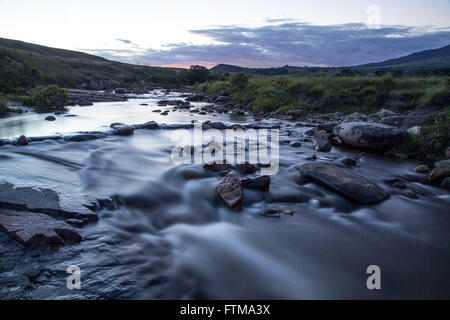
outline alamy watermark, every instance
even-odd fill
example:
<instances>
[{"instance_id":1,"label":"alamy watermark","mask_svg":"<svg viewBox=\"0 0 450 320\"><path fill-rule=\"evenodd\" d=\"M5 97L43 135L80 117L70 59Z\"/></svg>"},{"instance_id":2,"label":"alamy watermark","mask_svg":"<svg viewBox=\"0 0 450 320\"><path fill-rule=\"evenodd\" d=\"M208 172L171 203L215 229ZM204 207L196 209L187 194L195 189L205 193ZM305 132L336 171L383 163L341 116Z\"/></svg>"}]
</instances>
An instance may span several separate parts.
<instances>
[{"instance_id":1,"label":"alamy watermark","mask_svg":"<svg viewBox=\"0 0 450 320\"><path fill-rule=\"evenodd\" d=\"M242 128L220 130L216 129L203 130L201 124L195 124L194 130L182 129L177 129L172 134L172 139L176 144L175 148L172 150L171 157L172 162L177 165L184 164L227 164L234 165L248 163L260 167L260 175L273 175L277 173L279 168L279 129L240 129Z\"/></svg>"},{"instance_id":2,"label":"alamy watermark","mask_svg":"<svg viewBox=\"0 0 450 320\"><path fill-rule=\"evenodd\" d=\"M81 289L81 270L79 266L75 265L69 265L67 268L66 273L71 275L67 277L66 285L69 290L77 289Z\"/></svg>"},{"instance_id":3,"label":"alamy watermark","mask_svg":"<svg viewBox=\"0 0 450 320\"><path fill-rule=\"evenodd\" d=\"M369 290L373 290L375 289L380 290L381 288L381 270L379 266L377 265L371 265L367 267L366 272L366 273L370 275L367 279L366 284L366 285Z\"/></svg>"},{"instance_id":4,"label":"alamy watermark","mask_svg":"<svg viewBox=\"0 0 450 320\"><path fill-rule=\"evenodd\" d=\"M380 29L381 27L381 9L379 6L375 5L371 5L367 8L366 12L367 16L366 24L368 29Z\"/></svg>"}]
</instances>

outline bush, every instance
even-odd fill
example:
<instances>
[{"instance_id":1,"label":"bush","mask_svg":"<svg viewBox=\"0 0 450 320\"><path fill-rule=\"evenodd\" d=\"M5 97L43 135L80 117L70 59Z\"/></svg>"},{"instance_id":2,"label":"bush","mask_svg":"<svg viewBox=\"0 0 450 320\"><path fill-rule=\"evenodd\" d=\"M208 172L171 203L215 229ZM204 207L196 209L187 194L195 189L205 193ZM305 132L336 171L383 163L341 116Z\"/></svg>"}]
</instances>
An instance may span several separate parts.
<instances>
[{"instance_id":1,"label":"bush","mask_svg":"<svg viewBox=\"0 0 450 320\"><path fill-rule=\"evenodd\" d=\"M55 85L51 85L46 87L37 87L29 98L24 101L24 104L30 106L37 108L38 111L46 112L56 110L62 110L68 98L67 92L66 90Z\"/></svg>"},{"instance_id":2,"label":"bush","mask_svg":"<svg viewBox=\"0 0 450 320\"><path fill-rule=\"evenodd\" d=\"M206 82L208 78L210 73L208 69L206 67L197 65L192 65L187 75L187 77L188 81L192 84L198 83L202 83Z\"/></svg>"},{"instance_id":3,"label":"bush","mask_svg":"<svg viewBox=\"0 0 450 320\"><path fill-rule=\"evenodd\" d=\"M242 91L247 87L249 80L248 76L246 74L242 73L234 73L230 78L230 83L234 91Z\"/></svg>"}]
</instances>

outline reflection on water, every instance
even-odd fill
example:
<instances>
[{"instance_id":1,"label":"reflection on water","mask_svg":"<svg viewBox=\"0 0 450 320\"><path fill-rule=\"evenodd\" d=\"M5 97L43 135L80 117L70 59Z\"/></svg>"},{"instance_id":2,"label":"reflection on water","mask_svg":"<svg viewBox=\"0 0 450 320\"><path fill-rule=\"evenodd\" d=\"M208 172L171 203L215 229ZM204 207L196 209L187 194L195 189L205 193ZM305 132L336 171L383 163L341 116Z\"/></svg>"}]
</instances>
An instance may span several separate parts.
<instances>
[{"instance_id":1,"label":"reflection on water","mask_svg":"<svg viewBox=\"0 0 450 320\"><path fill-rule=\"evenodd\" d=\"M132 99L126 102L114 102L96 103L95 106L79 107L67 107L68 113L59 115L55 115L56 119L55 121L49 121L43 120L49 115L54 115L53 113L45 113L41 114L31 113L27 113L0 118L0 138L13 138L21 135L32 136L39 136L60 133L67 133L71 132L103 130L112 123L116 122L120 122L128 124L137 124L144 123L148 121L155 121L158 123L186 123L194 119L204 120L213 118L218 121L230 121L237 122L242 121L242 117L229 115L217 115L213 117L210 115L201 115L190 113L186 110L169 112L167 116L161 115L160 112L153 112L154 110L171 111L173 107L169 106L157 106L157 102L161 100L174 99L179 99L180 94L161 95L160 94L145 95L143 99ZM192 102L191 104L193 108L205 106L207 103L197 102Z\"/></svg>"},{"instance_id":2,"label":"reflection on water","mask_svg":"<svg viewBox=\"0 0 450 320\"><path fill-rule=\"evenodd\" d=\"M80 265L83 271L84 286L79 295L86 298L206 298L215 299L288 298L450 298L450 240L450 197L446 190L405 180L406 186L420 194L417 200L406 198L383 180L413 174L414 163L387 159L374 155L366 155L351 170L372 180L391 193L391 199L374 206L356 205L313 183L300 185L296 167L314 152L312 143L306 142L298 149L283 144L280 148L280 171L272 178L269 192L244 189L244 206L241 212L229 211L217 198L215 188L222 178L196 165L175 166L169 159L174 143L170 138L170 132L163 130L136 130L133 136L125 137L113 136L81 143L58 141L35 142L25 147L4 146L0 148L0 177L18 186L48 187L57 190L62 202L81 201L85 203L107 197L118 199L121 204L116 210L101 209L99 222L80 229L84 241L77 245L64 248L50 256L40 256L49 270L64 270L67 264ZM55 122L42 121L44 115L22 115L1 120L1 136L34 135L85 130L97 130L112 122L141 123L152 120L159 122L189 122L193 119L216 119L229 120L226 115L216 117L195 115L185 112L170 112L166 118L152 111L159 97L127 102L97 104L93 107L71 108L70 113L78 117L59 116ZM74 293L59 290L61 279L53 276L45 287L34 291L34 298L68 298ZM373 264L379 265L382 273L382 291L369 291L366 287L366 267ZM334 163L353 152L333 148L331 152L320 154L321 158ZM283 214L277 219L264 217L260 214L266 209L289 210L294 214ZM281 128L281 138L286 138L286 129ZM138 104L153 102L153 106L142 106ZM290 130L305 130L289 126Z\"/></svg>"}]
</instances>

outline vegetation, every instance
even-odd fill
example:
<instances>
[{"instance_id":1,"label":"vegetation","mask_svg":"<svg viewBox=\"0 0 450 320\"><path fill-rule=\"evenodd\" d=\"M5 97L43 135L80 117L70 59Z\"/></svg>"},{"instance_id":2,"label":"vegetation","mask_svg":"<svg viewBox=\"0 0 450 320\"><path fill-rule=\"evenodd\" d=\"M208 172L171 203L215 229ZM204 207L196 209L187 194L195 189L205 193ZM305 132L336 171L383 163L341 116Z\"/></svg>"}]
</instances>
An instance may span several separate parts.
<instances>
[{"instance_id":1,"label":"vegetation","mask_svg":"<svg viewBox=\"0 0 450 320\"><path fill-rule=\"evenodd\" d=\"M401 144L392 149L389 154L393 156L405 158L416 159L425 163L432 164L436 161L443 159L445 150L450 144L450 108L446 108L446 110L435 113L433 119L429 125L423 128L420 134L411 134L404 138Z\"/></svg>"},{"instance_id":2,"label":"vegetation","mask_svg":"<svg viewBox=\"0 0 450 320\"><path fill-rule=\"evenodd\" d=\"M103 89L114 89L118 87L124 87L130 89L144 85L148 86L179 87L188 83L188 70L173 68L152 67L139 65L134 65L111 61L100 57L80 52L51 48L18 41L0 38L0 93L9 94L25 94L27 89L40 85L44 86L52 84L67 88L88 89L98 90Z\"/></svg>"},{"instance_id":3,"label":"vegetation","mask_svg":"<svg viewBox=\"0 0 450 320\"><path fill-rule=\"evenodd\" d=\"M46 112L63 109L63 107L68 98L66 90L59 87L55 85L51 85L46 87L37 87L30 96L23 101L24 105L35 107L38 111L42 112Z\"/></svg>"},{"instance_id":4,"label":"vegetation","mask_svg":"<svg viewBox=\"0 0 450 320\"><path fill-rule=\"evenodd\" d=\"M190 84L201 83L203 83L208 80L208 78L210 74L210 72L206 67L197 65L191 65L189 71L187 75L187 78Z\"/></svg>"},{"instance_id":5,"label":"vegetation","mask_svg":"<svg viewBox=\"0 0 450 320\"><path fill-rule=\"evenodd\" d=\"M193 89L212 95L216 95L223 91L228 91L236 101L249 103L253 110L274 111L282 107L303 112L338 112L348 113L356 111L366 113L371 113L389 105L393 111L402 112L425 106L445 106L449 104L450 98L450 77L394 77L390 73L379 77L337 76L303 77L281 76L274 77L252 76L237 87L237 78L242 77L242 73L232 75L228 80L210 82L195 85Z\"/></svg>"}]
</instances>

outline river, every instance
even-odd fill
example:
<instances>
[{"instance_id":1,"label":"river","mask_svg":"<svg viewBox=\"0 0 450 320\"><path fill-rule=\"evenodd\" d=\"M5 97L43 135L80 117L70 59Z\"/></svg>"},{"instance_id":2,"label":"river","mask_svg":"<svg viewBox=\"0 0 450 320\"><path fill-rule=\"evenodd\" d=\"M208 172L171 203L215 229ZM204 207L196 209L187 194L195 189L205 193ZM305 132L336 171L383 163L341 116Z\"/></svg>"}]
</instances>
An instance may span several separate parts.
<instances>
[{"instance_id":1,"label":"river","mask_svg":"<svg viewBox=\"0 0 450 320\"><path fill-rule=\"evenodd\" d=\"M300 136L307 128L272 120L280 126L279 172L272 176L269 192L245 189L242 211L229 210L217 197L215 186L224 178L203 169L201 165L175 165L170 158L174 143L171 130L136 130L132 136L108 136L102 139L82 142L47 140L22 147L7 145L0 148L0 180L19 186L54 189L62 202L80 201L86 203L109 197L123 200L115 210L104 208L98 211L99 221L78 229L83 238L82 243L63 247L57 252L17 248L12 252L2 252L1 277L7 277L9 272L33 268L40 269L38 279L29 286L16 288L13 296L40 299L295 299L450 298L450 194L444 189L420 183L422 176L413 171L417 163L386 158L380 154L335 147L329 152L315 152L312 142L304 141L300 147L289 146L287 133L296 131ZM159 123L186 123L210 120L231 123L246 123L250 119L211 114L201 115L176 110L163 117L153 109L169 110L173 108L157 106L158 100L178 98L180 94L164 96L159 92L125 102L98 103L90 107L69 107L69 113L57 116L54 122L43 120L47 114L27 113L0 119L0 137L36 136L79 131L106 130L113 121L134 124L153 120ZM348 169L373 181L392 195L388 200L371 206L355 204L312 182L301 183L297 167L313 154L319 155L318 160L342 165L340 159L358 154L360 158L355 166ZM70 290L65 286L67 265L79 265L82 275L81 290ZM368 290L366 268L375 264L381 269L381 290ZM405 185L419 195L418 199L408 198L398 189L385 182L394 178L400 178ZM278 217L267 217L260 213L274 208L282 214ZM13 241L0 232L0 248ZM0 297L10 297L11 291L0 288ZM198 108L206 103L191 103Z\"/></svg>"}]
</instances>

